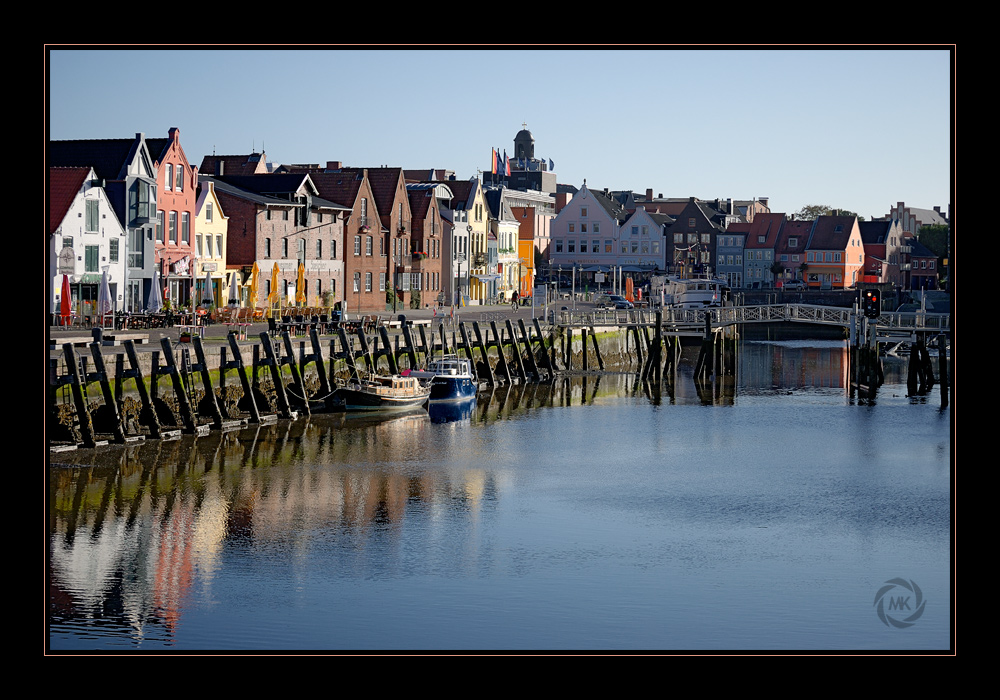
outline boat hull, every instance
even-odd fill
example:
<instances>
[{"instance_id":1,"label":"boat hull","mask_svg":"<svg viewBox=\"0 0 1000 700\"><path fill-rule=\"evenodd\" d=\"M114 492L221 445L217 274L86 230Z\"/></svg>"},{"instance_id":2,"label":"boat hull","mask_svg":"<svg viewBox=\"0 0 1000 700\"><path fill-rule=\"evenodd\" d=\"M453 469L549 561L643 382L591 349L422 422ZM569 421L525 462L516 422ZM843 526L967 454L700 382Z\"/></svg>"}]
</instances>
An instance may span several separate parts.
<instances>
[{"instance_id":1,"label":"boat hull","mask_svg":"<svg viewBox=\"0 0 1000 700\"><path fill-rule=\"evenodd\" d=\"M477 393L477 386L471 377L435 376L431 381L431 388L429 400L433 402L462 401L475 397Z\"/></svg>"},{"instance_id":2,"label":"boat hull","mask_svg":"<svg viewBox=\"0 0 1000 700\"><path fill-rule=\"evenodd\" d=\"M330 398L329 403L334 410L353 411L375 411L400 410L424 405L429 399L430 393L428 392L415 396L397 397L379 396L363 391L347 389L338 389Z\"/></svg>"}]
</instances>

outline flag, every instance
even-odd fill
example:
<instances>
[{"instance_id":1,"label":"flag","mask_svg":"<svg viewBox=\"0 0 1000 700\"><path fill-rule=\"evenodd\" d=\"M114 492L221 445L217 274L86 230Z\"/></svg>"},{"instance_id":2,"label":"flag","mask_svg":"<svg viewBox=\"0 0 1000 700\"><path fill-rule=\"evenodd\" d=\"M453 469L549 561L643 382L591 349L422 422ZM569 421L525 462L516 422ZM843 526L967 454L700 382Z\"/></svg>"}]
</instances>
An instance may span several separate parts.
<instances>
[{"instance_id":1,"label":"flag","mask_svg":"<svg viewBox=\"0 0 1000 700\"><path fill-rule=\"evenodd\" d=\"M510 163L504 148L503 164L504 162L504 174L509 177L510 175Z\"/></svg>"},{"instance_id":2,"label":"flag","mask_svg":"<svg viewBox=\"0 0 1000 700\"><path fill-rule=\"evenodd\" d=\"M497 153L496 148L492 149L491 162L491 173L496 174L498 169L497 166Z\"/></svg>"},{"instance_id":3,"label":"flag","mask_svg":"<svg viewBox=\"0 0 1000 700\"><path fill-rule=\"evenodd\" d=\"M550 171L554 171L554 163L550 158L549 160L549 169Z\"/></svg>"}]
</instances>

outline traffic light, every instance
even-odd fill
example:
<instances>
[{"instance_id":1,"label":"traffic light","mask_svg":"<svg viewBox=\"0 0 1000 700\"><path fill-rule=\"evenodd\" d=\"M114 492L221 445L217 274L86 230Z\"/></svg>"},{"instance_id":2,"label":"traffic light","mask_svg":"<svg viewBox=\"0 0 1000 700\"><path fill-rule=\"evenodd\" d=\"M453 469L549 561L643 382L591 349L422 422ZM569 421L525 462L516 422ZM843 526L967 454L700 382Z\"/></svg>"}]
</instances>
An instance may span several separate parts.
<instances>
[{"instance_id":1,"label":"traffic light","mask_svg":"<svg viewBox=\"0 0 1000 700\"><path fill-rule=\"evenodd\" d=\"M868 289L864 291L863 298L863 308L865 317L870 318L879 318L881 309L880 306L879 294L877 290Z\"/></svg>"}]
</instances>

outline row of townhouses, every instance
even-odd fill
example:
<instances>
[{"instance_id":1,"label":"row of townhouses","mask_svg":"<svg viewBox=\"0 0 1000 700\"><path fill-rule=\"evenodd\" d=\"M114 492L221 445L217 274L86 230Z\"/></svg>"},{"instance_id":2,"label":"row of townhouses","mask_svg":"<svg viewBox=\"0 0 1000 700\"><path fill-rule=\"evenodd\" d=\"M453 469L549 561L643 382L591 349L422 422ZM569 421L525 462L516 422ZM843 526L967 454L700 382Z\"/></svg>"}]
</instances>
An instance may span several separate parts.
<instances>
[{"instance_id":1,"label":"row of townhouses","mask_svg":"<svg viewBox=\"0 0 1000 700\"><path fill-rule=\"evenodd\" d=\"M892 284L904 288L937 287L937 257L914 238L913 225L905 229L898 217L862 223L856 216L822 216L807 222L769 211L767 198L746 201L653 198L651 189L642 194L590 189L585 185L566 202L551 225L550 265L560 271L577 270L582 276L617 269L627 273L668 273L683 276L716 276L735 288L779 287L787 280L800 280L815 288L849 288L860 282ZM938 210L920 213L925 221L943 221ZM915 212L900 202L892 211Z\"/></svg>"},{"instance_id":2,"label":"row of townhouses","mask_svg":"<svg viewBox=\"0 0 1000 700\"><path fill-rule=\"evenodd\" d=\"M582 279L614 269L640 280L650 273L708 274L724 278L734 287L775 286L782 280L801 279L816 287L848 287L860 281L890 282L903 287L935 286L936 258L912 237L913 225L900 222L920 215L900 202L885 221L860 222L854 217L829 216L802 222L770 211L766 198L745 201L653 198L652 189L642 193L556 186L551 160L534 158L534 140L525 128L514 137L518 161L511 175L486 174L462 180L451 171L348 167L342 163L273 165L264 153L233 156L205 155L197 166L184 155L178 128L170 128L166 137L59 141L49 142L49 297L55 312L68 279L74 313L92 313L103 275L107 277L116 311L144 311L155 292L175 307L211 304L262 307L305 299L305 304L368 313L438 305L480 304L531 295L537 275L572 270Z\"/></svg>"}]
</instances>

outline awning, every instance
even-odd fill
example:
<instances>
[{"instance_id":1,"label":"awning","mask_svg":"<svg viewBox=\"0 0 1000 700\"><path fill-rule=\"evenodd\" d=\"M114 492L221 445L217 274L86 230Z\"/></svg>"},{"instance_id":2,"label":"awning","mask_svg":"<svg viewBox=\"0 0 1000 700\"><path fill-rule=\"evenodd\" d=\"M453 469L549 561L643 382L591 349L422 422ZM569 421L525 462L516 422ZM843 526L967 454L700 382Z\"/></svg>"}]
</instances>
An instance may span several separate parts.
<instances>
[{"instance_id":1,"label":"awning","mask_svg":"<svg viewBox=\"0 0 1000 700\"><path fill-rule=\"evenodd\" d=\"M500 279L502 275L496 274L484 274L480 275L474 274L469 276L482 281L486 281Z\"/></svg>"}]
</instances>

